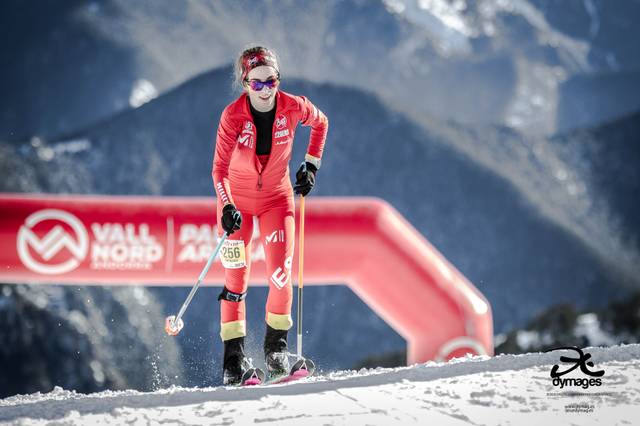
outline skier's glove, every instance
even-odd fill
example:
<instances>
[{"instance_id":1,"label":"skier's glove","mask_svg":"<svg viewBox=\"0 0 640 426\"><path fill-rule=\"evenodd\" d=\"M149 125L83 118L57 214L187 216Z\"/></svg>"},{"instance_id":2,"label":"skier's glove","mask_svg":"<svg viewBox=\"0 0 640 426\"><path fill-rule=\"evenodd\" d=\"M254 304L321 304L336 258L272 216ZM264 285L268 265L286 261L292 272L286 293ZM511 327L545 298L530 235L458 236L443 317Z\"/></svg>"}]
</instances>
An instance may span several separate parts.
<instances>
[{"instance_id":1,"label":"skier's glove","mask_svg":"<svg viewBox=\"0 0 640 426\"><path fill-rule=\"evenodd\" d=\"M228 204L223 207L222 214L221 222L223 230L230 235L237 230L239 230L242 222L242 218L240 213L233 204Z\"/></svg>"},{"instance_id":2,"label":"skier's glove","mask_svg":"<svg viewBox=\"0 0 640 426\"><path fill-rule=\"evenodd\" d=\"M296 173L296 182L294 188L294 192L299 195L306 196L313 188L315 184L315 177L317 170L316 166L309 162L302 162L301 166Z\"/></svg>"}]
</instances>

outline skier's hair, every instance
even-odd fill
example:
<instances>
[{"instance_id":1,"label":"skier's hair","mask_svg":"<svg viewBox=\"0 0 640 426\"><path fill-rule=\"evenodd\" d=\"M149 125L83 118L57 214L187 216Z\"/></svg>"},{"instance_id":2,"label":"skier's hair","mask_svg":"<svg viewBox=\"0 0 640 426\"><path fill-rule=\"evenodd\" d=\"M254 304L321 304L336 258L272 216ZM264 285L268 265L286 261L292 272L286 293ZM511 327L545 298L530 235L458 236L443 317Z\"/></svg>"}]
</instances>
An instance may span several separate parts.
<instances>
[{"instance_id":1,"label":"skier's hair","mask_svg":"<svg viewBox=\"0 0 640 426\"><path fill-rule=\"evenodd\" d=\"M236 90L243 91L246 76L254 67L261 65L266 65L274 67L279 74L279 58L277 54L273 49L258 45L251 45L245 48L238 56L234 64L234 75L233 88ZM256 58L259 60L254 65L249 62L251 58Z\"/></svg>"}]
</instances>

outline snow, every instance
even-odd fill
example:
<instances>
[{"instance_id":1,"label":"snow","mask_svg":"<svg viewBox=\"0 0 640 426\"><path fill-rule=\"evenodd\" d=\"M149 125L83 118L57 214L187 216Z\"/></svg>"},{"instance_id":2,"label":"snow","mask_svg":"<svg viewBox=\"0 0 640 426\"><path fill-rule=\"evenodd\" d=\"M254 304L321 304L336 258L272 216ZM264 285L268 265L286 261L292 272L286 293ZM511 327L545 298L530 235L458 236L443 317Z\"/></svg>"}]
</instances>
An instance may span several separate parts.
<instances>
[{"instance_id":1,"label":"snow","mask_svg":"<svg viewBox=\"0 0 640 426\"><path fill-rule=\"evenodd\" d=\"M473 33L466 23L461 13L466 7L463 2L452 5L443 0L385 0L384 3L390 12L400 15L426 32L433 41L435 46L443 56L447 57L455 55L469 54L472 50L469 40Z\"/></svg>"},{"instance_id":2,"label":"snow","mask_svg":"<svg viewBox=\"0 0 640 426\"><path fill-rule=\"evenodd\" d=\"M584 336L590 343L596 345L609 346L623 340L611 335L602 329L598 316L594 313L586 313L577 317L577 323L575 327L574 334L577 336Z\"/></svg>"},{"instance_id":3,"label":"snow","mask_svg":"<svg viewBox=\"0 0 640 426\"><path fill-rule=\"evenodd\" d=\"M158 96L158 91L153 84L149 81L145 79L138 79L134 84L132 88L129 100L129 104L134 108L137 108L141 106L150 101Z\"/></svg>"},{"instance_id":4,"label":"snow","mask_svg":"<svg viewBox=\"0 0 640 426\"><path fill-rule=\"evenodd\" d=\"M382 425L427 424L444 425L543 424L633 424L637 417L640 400L640 344L606 348L586 348L594 363L592 370L606 370L600 387L562 389L554 387L549 373L553 365L559 363L559 352L460 358L446 363L429 363L402 368L336 372L289 384L246 388L225 387L194 389L175 387L148 393L133 391L109 391L85 395L57 388L49 393L10 397L0 401L0 423L35 425L52 423L72 425L79 424L146 424L150 423L197 424L357 425L361 424ZM577 369L562 377L582 378L587 377Z\"/></svg>"}]
</instances>

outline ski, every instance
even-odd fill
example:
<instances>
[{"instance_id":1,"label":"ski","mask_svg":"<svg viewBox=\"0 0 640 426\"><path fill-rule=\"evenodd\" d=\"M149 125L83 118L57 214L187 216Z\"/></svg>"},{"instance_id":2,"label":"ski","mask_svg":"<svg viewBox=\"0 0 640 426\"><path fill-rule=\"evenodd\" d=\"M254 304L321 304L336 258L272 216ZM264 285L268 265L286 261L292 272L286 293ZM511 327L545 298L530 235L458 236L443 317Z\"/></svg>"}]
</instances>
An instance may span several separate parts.
<instances>
[{"instance_id":1,"label":"ski","mask_svg":"<svg viewBox=\"0 0 640 426\"><path fill-rule=\"evenodd\" d=\"M278 377L270 380L265 384L276 384L287 383L299 380L308 377L312 376L315 371L315 364L312 360L303 358L297 361L292 367L289 374L284 376Z\"/></svg>"},{"instance_id":2,"label":"ski","mask_svg":"<svg viewBox=\"0 0 640 426\"><path fill-rule=\"evenodd\" d=\"M263 370L259 368L249 368L243 375L240 384L237 386L252 386L259 385L265 382L265 374Z\"/></svg>"}]
</instances>

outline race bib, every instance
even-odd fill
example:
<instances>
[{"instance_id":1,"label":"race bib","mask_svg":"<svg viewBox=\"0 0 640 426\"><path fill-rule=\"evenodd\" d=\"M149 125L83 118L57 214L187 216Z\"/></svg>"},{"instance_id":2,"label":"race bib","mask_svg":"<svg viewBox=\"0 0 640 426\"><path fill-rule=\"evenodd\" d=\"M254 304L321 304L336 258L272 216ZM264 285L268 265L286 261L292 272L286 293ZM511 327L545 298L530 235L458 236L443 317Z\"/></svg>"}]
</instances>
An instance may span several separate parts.
<instances>
[{"instance_id":1,"label":"race bib","mask_svg":"<svg viewBox=\"0 0 640 426\"><path fill-rule=\"evenodd\" d=\"M245 246L243 240L229 240L227 239L221 249L220 256L221 261L224 267L230 269L238 269L246 266L245 253Z\"/></svg>"}]
</instances>

